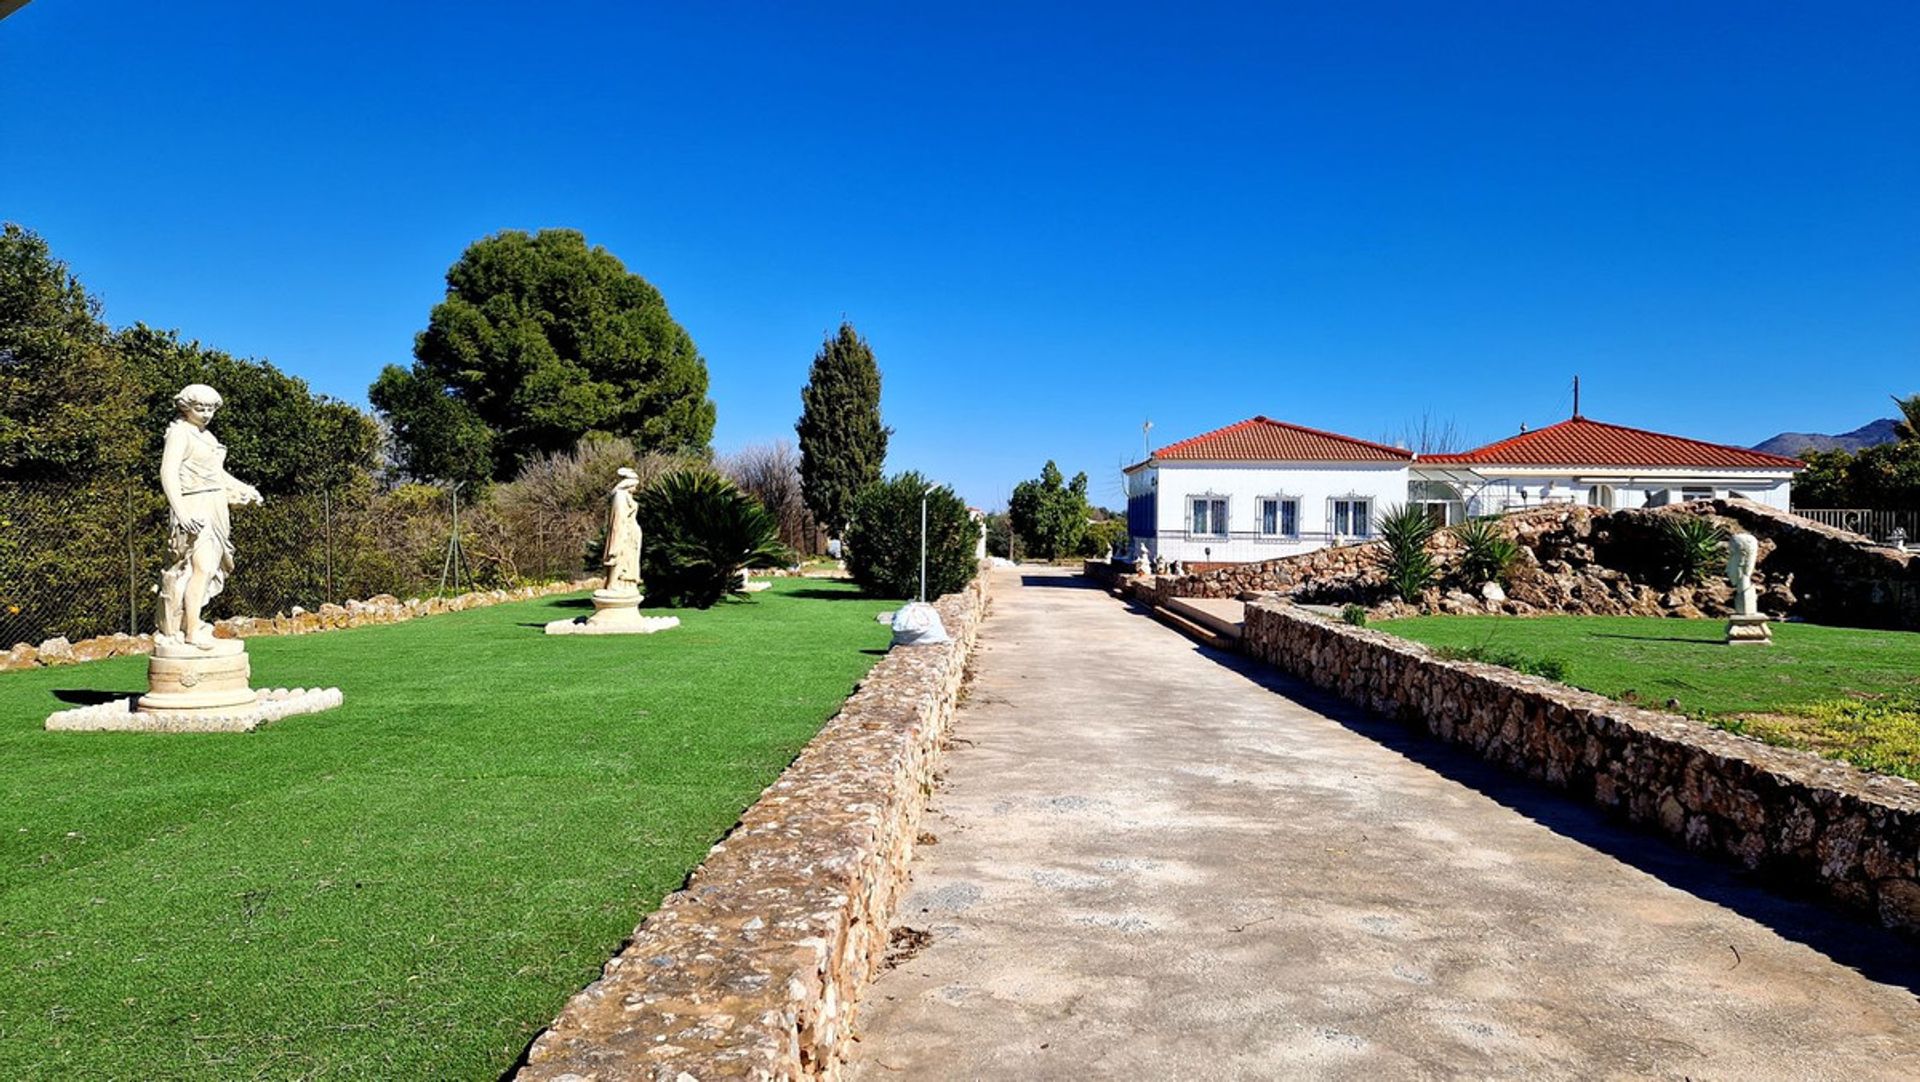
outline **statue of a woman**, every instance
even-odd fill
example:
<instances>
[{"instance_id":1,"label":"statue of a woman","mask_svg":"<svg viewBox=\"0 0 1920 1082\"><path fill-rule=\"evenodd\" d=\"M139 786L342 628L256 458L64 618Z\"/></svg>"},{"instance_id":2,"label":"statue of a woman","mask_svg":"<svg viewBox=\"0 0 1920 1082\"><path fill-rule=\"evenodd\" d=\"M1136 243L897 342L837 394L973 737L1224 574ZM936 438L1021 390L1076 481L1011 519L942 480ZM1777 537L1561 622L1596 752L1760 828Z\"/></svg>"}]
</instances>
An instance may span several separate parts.
<instances>
[{"instance_id":1,"label":"statue of a woman","mask_svg":"<svg viewBox=\"0 0 1920 1082\"><path fill-rule=\"evenodd\" d=\"M633 493L638 484L638 477L634 469L622 467L618 472L620 478L611 493L607 538L602 562L608 571L604 589L610 593L638 593L640 582L640 557L642 534L637 518L637 506Z\"/></svg>"},{"instance_id":2,"label":"statue of a woman","mask_svg":"<svg viewBox=\"0 0 1920 1082\"><path fill-rule=\"evenodd\" d=\"M230 535L229 505L261 502L259 490L225 472L226 448L206 429L223 402L213 387L191 383L174 397L180 416L167 428L161 467L161 485L168 501L170 564L162 572L159 591L159 635L168 641L210 649L214 644L211 625L200 619L204 604L219 593L234 567L234 551Z\"/></svg>"}]
</instances>

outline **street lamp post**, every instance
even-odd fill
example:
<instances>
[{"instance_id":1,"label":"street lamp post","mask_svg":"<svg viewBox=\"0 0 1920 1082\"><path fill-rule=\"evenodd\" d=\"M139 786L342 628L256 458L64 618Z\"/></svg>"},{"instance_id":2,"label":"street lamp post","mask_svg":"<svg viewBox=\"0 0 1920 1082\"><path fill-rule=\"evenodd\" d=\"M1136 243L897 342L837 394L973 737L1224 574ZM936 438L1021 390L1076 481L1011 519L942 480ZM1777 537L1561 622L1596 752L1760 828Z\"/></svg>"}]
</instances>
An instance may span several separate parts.
<instances>
[{"instance_id":1,"label":"street lamp post","mask_svg":"<svg viewBox=\"0 0 1920 1082\"><path fill-rule=\"evenodd\" d=\"M919 601L923 603L927 600L926 588L927 570L927 537L928 497L935 487L930 485L923 490L921 505L920 540L921 543Z\"/></svg>"}]
</instances>

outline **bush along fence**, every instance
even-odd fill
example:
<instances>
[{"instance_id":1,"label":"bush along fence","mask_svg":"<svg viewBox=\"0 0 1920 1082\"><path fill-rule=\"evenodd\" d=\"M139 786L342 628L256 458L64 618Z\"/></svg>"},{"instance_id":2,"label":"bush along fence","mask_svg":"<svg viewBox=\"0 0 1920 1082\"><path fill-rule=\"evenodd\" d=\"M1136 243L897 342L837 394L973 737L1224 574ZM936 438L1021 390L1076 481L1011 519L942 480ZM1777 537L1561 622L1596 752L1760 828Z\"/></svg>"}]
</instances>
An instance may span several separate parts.
<instances>
[{"instance_id":1,"label":"bush along fence","mask_svg":"<svg viewBox=\"0 0 1920 1082\"><path fill-rule=\"evenodd\" d=\"M235 616L213 622L215 635L222 638L247 638L271 635L290 635L403 622L418 617L595 588L604 581L598 577L472 592L459 595L400 600L389 595L378 595L365 601L350 600L344 605L324 604L311 613L296 606L292 612L268 617ZM84 662L111 657L150 654L153 644L151 633L132 635L121 632L70 642L61 636L35 644L20 643L0 655L0 671Z\"/></svg>"},{"instance_id":2,"label":"bush along fence","mask_svg":"<svg viewBox=\"0 0 1920 1082\"><path fill-rule=\"evenodd\" d=\"M1623 705L1600 696L1482 662L1441 660L1425 647L1393 636L1337 623L1278 599L1248 603L1241 645L1243 652L1385 716L1422 727L1444 740L1468 746L1485 759L1576 795L1670 836L1695 851L1722 856L1791 888L1813 887L1851 908L1873 913L1887 926L1920 934L1920 784L1898 778L1870 775L1806 752L1767 746L1672 715Z\"/></svg>"},{"instance_id":3,"label":"bush along fence","mask_svg":"<svg viewBox=\"0 0 1920 1082\"><path fill-rule=\"evenodd\" d=\"M383 490L366 483L267 496L266 503L237 510L232 519L233 541L244 569L210 605L216 615L281 612L379 595L449 594L571 577L588 569L588 556L605 518L603 505L586 511L488 499L478 505L445 489L411 484ZM135 637L154 628L154 587L167 556L166 502L149 478L75 485L0 482L0 644L62 638L74 641L117 633Z\"/></svg>"},{"instance_id":4,"label":"bush along fence","mask_svg":"<svg viewBox=\"0 0 1920 1082\"><path fill-rule=\"evenodd\" d=\"M859 996L879 967L965 670L986 601L986 575L935 602L953 642L894 649L691 876L686 887L665 899L594 983L571 999L551 1026L530 1045L519 1080L836 1078L852 1037Z\"/></svg>"}]
</instances>

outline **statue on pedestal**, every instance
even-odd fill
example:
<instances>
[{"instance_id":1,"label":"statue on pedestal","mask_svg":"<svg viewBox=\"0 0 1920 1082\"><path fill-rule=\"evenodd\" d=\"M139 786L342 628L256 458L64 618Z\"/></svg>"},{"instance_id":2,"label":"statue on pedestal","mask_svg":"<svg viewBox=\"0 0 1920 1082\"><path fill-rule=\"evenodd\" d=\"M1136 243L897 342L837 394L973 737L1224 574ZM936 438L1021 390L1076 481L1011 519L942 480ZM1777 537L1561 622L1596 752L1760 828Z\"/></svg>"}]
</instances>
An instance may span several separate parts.
<instances>
[{"instance_id":1,"label":"statue on pedestal","mask_svg":"<svg viewBox=\"0 0 1920 1082\"><path fill-rule=\"evenodd\" d=\"M235 564L230 532L229 506L263 502L257 489L225 472L226 447L207 428L222 404L221 395L205 384L190 384L174 398L180 415L166 430L160 481L169 505L169 545L171 562L160 575L158 626L160 639L175 645L189 644L207 651L215 647L212 627L201 618L205 603L220 593Z\"/></svg>"},{"instance_id":2,"label":"statue on pedestal","mask_svg":"<svg viewBox=\"0 0 1920 1082\"><path fill-rule=\"evenodd\" d=\"M1758 557L1758 542L1750 533L1736 532L1729 536L1727 574L1733 592L1731 601L1732 611L1727 630L1727 643L1768 644L1772 639L1767 617L1758 611L1753 577Z\"/></svg>"},{"instance_id":3,"label":"statue on pedestal","mask_svg":"<svg viewBox=\"0 0 1920 1082\"><path fill-rule=\"evenodd\" d=\"M640 554L643 535L637 519L638 509L632 494L638 485L638 475L633 469L623 467L617 472L620 479L613 488L610 501L607 539L601 563L608 569L604 591L609 594L638 594L640 583Z\"/></svg>"},{"instance_id":4,"label":"statue on pedestal","mask_svg":"<svg viewBox=\"0 0 1920 1082\"><path fill-rule=\"evenodd\" d=\"M546 634L646 634L679 625L678 617L644 617L640 614L642 530L638 521L638 506L634 493L639 483L637 472L624 466L617 471L618 479L610 492L607 535L600 563L606 568L606 583L592 594L593 613L585 618L550 621L544 628Z\"/></svg>"},{"instance_id":5,"label":"statue on pedestal","mask_svg":"<svg viewBox=\"0 0 1920 1082\"><path fill-rule=\"evenodd\" d=\"M339 688L252 689L249 657L243 640L215 637L213 625L204 618L204 606L222 590L235 565L229 507L263 502L258 490L225 471L226 448L207 428L222 405L221 395L205 384L190 384L174 398L180 415L166 430L159 480L169 507L169 562L161 573L157 593L157 628L148 662L148 691L137 698L112 700L58 712L46 719L46 729L61 730L244 732L276 719L338 707L343 701Z\"/></svg>"}]
</instances>

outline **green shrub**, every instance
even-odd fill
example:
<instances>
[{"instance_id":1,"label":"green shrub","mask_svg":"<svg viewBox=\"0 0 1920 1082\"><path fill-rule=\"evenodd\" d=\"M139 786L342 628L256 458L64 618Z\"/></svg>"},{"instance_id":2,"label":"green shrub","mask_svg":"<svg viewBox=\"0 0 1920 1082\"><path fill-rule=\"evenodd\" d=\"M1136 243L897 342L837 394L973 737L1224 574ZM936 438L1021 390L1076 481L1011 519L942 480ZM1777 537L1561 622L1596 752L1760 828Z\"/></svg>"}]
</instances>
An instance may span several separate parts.
<instances>
[{"instance_id":1,"label":"green shrub","mask_svg":"<svg viewBox=\"0 0 1920 1082\"><path fill-rule=\"evenodd\" d=\"M1504 585L1507 573L1519 556L1520 546L1501 531L1495 519L1481 518L1465 522L1454 528L1454 535L1462 546L1461 571L1471 583L1497 582Z\"/></svg>"},{"instance_id":2,"label":"green shrub","mask_svg":"<svg viewBox=\"0 0 1920 1082\"><path fill-rule=\"evenodd\" d=\"M1365 627L1368 620L1368 611L1365 606L1355 603L1350 603L1341 610L1341 618L1344 623L1357 627Z\"/></svg>"},{"instance_id":3,"label":"green shrub","mask_svg":"<svg viewBox=\"0 0 1920 1082\"><path fill-rule=\"evenodd\" d=\"M1080 553L1084 556L1096 558L1104 556L1110 550L1121 558L1126 555L1131 541L1127 522L1123 519L1108 519L1101 521L1089 523L1082 537Z\"/></svg>"},{"instance_id":4,"label":"green shrub","mask_svg":"<svg viewBox=\"0 0 1920 1082\"><path fill-rule=\"evenodd\" d=\"M1671 513L1662 517L1660 524L1666 566L1676 584L1701 585L1719 576L1726 558L1727 531L1704 517L1682 513Z\"/></svg>"},{"instance_id":5,"label":"green shrub","mask_svg":"<svg viewBox=\"0 0 1920 1082\"><path fill-rule=\"evenodd\" d=\"M794 554L779 542L777 522L757 500L738 489L731 481L708 470L678 469L663 475L639 493L637 501L644 536L642 573L647 594L654 602L679 607L708 608L738 589L740 570L790 565Z\"/></svg>"},{"instance_id":6,"label":"green shrub","mask_svg":"<svg viewBox=\"0 0 1920 1082\"><path fill-rule=\"evenodd\" d=\"M1565 659L1551 657L1535 658L1485 643L1468 646L1441 646L1432 648L1432 653L1441 660L1472 661L1502 666L1522 673L1564 683L1569 670Z\"/></svg>"},{"instance_id":7,"label":"green shrub","mask_svg":"<svg viewBox=\"0 0 1920 1082\"><path fill-rule=\"evenodd\" d=\"M1400 599L1409 603L1417 602L1426 588L1432 584L1437 575L1437 568L1427 547L1436 527L1423 508L1415 505L1400 505L1389 509L1380 520L1380 533L1387 546L1387 575L1390 586Z\"/></svg>"},{"instance_id":8,"label":"green shrub","mask_svg":"<svg viewBox=\"0 0 1920 1082\"><path fill-rule=\"evenodd\" d=\"M947 486L934 487L918 472L907 472L865 487L854 499L847 535L847 568L856 582L869 594L890 598L913 598L919 595L921 564L921 508L924 494L927 518L926 551L927 595L929 599L961 589L977 573L975 551L979 532L961 499Z\"/></svg>"}]
</instances>

